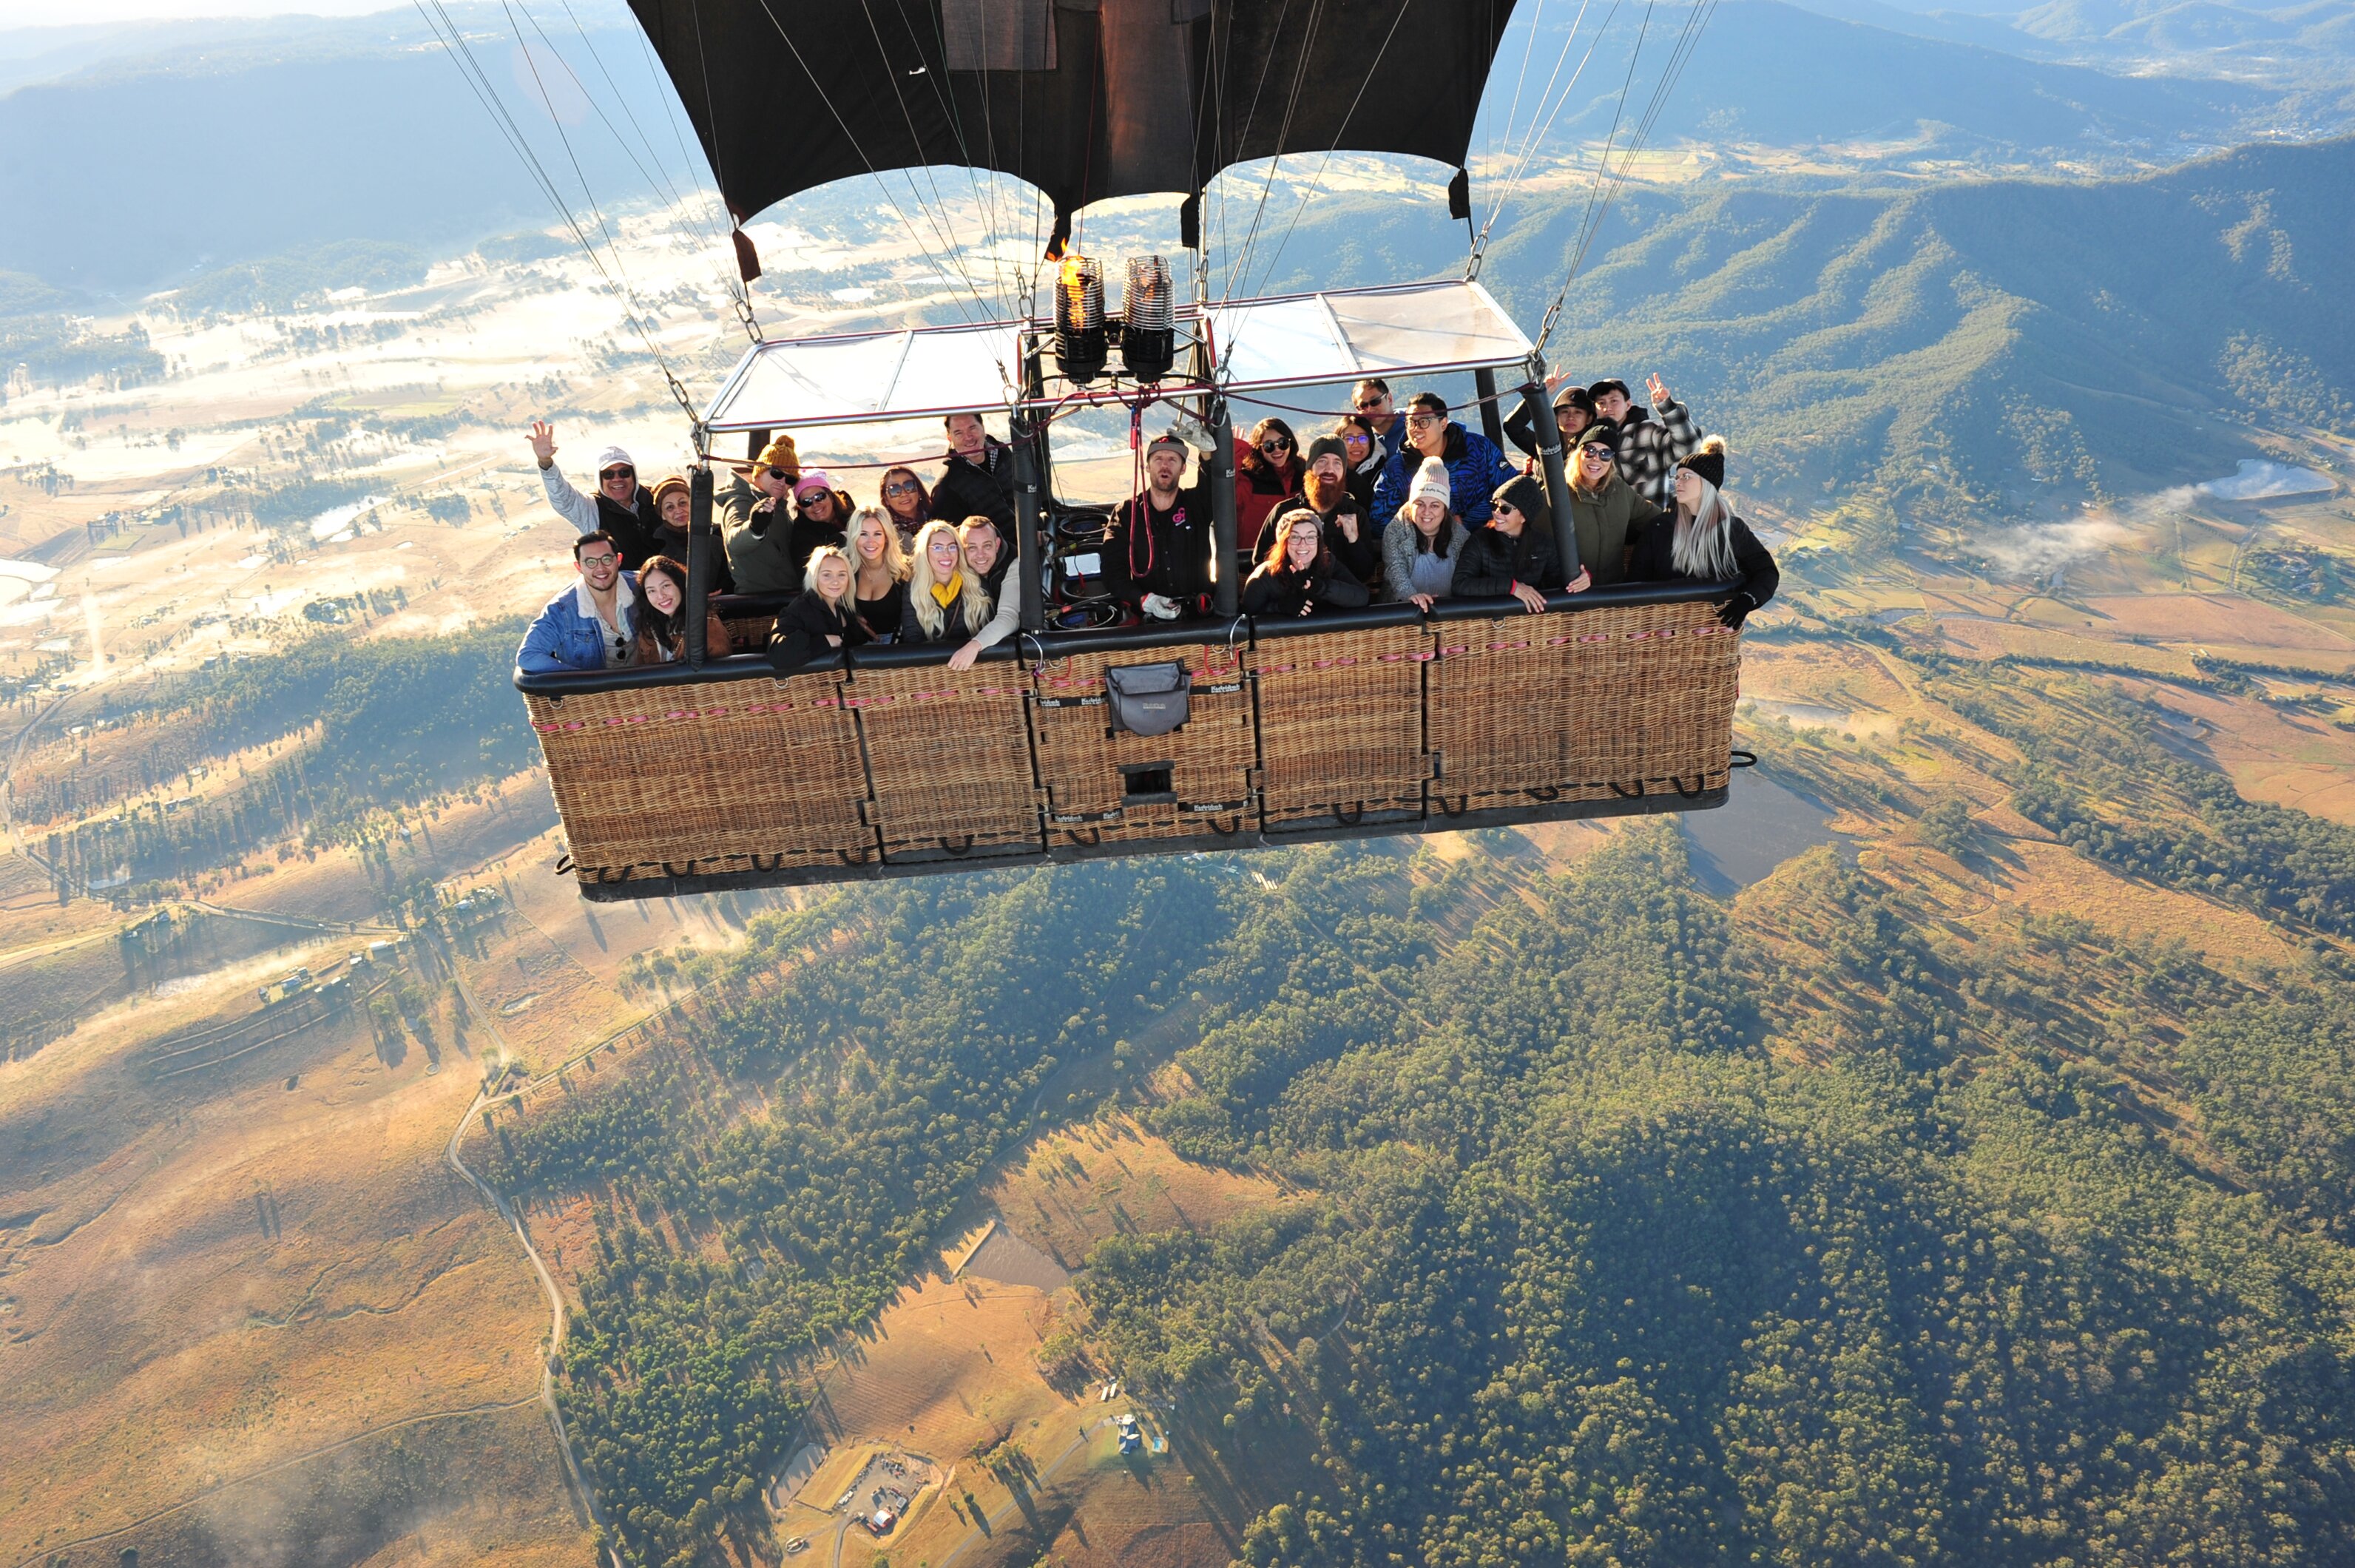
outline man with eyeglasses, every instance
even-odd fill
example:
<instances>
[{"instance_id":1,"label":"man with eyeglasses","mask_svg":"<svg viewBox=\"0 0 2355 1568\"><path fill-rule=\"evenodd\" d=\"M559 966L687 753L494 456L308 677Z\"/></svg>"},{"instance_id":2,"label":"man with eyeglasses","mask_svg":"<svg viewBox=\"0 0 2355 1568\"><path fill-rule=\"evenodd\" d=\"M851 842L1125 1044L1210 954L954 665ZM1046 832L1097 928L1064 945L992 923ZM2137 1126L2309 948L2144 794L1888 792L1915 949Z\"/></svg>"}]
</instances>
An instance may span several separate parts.
<instances>
[{"instance_id":1,"label":"man with eyeglasses","mask_svg":"<svg viewBox=\"0 0 2355 1568\"><path fill-rule=\"evenodd\" d=\"M931 517L957 522L974 515L989 517L1006 541L1016 538L1012 449L988 435L979 415L961 412L946 417L944 426L948 443L942 476L932 487Z\"/></svg>"},{"instance_id":2,"label":"man with eyeglasses","mask_svg":"<svg viewBox=\"0 0 2355 1568\"><path fill-rule=\"evenodd\" d=\"M1404 504L1417 471L1426 458L1439 458L1450 473L1452 511L1468 528L1478 528L1490 518L1494 491L1515 474L1512 467L1486 436L1449 419L1447 405L1436 393L1424 390L1412 398L1405 421L1406 442L1389 460L1375 488L1374 516L1386 519L1396 516Z\"/></svg>"},{"instance_id":3,"label":"man with eyeglasses","mask_svg":"<svg viewBox=\"0 0 2355 1568\"><path fill-rule=\"evenodd\" d=\"M549 505L582 535L602 528L615 540L623 571L634 571L658 549L654 538L661 524L651 492L639 482L637 470L627 451L610 445L597 458L598 488L594 496L581 495L553 464L557 446L551 423L536 420L530 427L529 440Z\"/></svg>"},{"instance_id":4,"label":"man with eyeglasses","mask_svg":"<svg viewBox=\"0 0 2355 1568\"><path fill-rule=\"evenodd\" d=\"M1386 456L1395 456L1405 439L1405 425L1395 411L1391 389L1385 380L1378 378L1369 378L1358 381L1351 389L1351 406L1371 428Z\"/></svg>"},{"instance_id":5,"label":"man with eyeglasses","mask_svg":"<svg viewBox=\"0 0 2355 1568\"><path fill-rule=\"evenodd\" d=\"M1620 428L1607 421L1598 421L1578 432L1569 475L1571 507L1582 563L1592 572L1595 585L1607 586L1625 581L1632 541L1646 525L1665 513L1617 473Z\"/></svg>"},{"instance_id":6,"label":"man with eyeglasses","mask_svg":"<svg viewBox=\"0 0 2355 1568\"><path fill-rule=\"evenodd\" d=\"M574 542L577 582L553 597L529 625L517 655L517 668L527 673L597 670L631 662L635 629L637 595L634 575L622 567L617 546L610 535L600 528L584 534Z\"/></svg>"}]
</instances>

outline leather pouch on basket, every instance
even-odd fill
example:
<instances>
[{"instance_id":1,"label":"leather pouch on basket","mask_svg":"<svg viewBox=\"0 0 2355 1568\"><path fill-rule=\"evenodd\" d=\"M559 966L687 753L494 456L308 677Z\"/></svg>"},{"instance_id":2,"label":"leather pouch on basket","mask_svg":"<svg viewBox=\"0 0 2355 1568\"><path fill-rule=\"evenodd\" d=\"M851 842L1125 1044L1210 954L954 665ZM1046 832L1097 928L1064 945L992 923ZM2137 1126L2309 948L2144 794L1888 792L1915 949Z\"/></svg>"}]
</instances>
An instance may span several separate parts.
<instances>
[{"instance_id":1,"label":"leather pouch on basket","mask_svg":"<svg viewBox=\"0 0 2355 1568\"><path fill-rule=\"evenodd\" d=\"M1103 673L1111 730L1147 736L1168 734L1186 722L1189 715L1190 695L1189 679L1184 664L1174 662L1109 667Z\"/></svg>"}]
</instances>

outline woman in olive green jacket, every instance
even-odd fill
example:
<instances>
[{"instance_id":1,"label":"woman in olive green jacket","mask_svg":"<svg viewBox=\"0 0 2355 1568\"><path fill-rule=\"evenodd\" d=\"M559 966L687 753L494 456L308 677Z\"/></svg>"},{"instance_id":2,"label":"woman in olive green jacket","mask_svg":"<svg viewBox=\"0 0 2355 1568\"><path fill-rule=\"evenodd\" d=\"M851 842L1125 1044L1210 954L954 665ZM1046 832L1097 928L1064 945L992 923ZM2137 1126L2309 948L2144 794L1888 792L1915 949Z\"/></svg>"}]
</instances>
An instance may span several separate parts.
<instances>
[{"instance_id":1,"label":"woman in olive green jacket","mask_svg":"<svg viewBox=\"0 0 2355 1568\"><path fill-rule=\"evenodd\" d=\"M1609 421L1600 421L1581 431L1569 474L1571 509L1575 527L1581 562L1592 571L1596 586L1609 586L1625 580L1628 550L1645 526L1664 515L1661 509L1616 472L1615 452L1618 432Z\"/></svg>"}]
</instances>

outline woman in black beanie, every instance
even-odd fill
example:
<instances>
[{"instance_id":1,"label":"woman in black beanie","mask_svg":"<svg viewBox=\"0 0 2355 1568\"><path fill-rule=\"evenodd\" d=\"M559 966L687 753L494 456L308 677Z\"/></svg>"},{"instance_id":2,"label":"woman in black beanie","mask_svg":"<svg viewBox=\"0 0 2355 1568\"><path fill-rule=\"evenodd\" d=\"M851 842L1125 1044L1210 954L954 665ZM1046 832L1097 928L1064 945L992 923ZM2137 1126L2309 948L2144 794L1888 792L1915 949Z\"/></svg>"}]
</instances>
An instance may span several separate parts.
<instances>
[{"instance_id":1,"label":"woman in black beanie","mask_svg":"<svg viewBox=\"0 0 2355 1568\"><path fill-rule=\"evenodd\" d=\"M1678 464L1675 478L1675 511L1650 523L1634 543L1628 577L1633 581L1685 581L1732 583L1732 592L1717 605L1717 618L1721 625L1739 630L1749 613L1770 601L1779 584L1779 571L1772 556L1743 519L1738 517L1721 487L1725 471L1725 446L1721 438L1710 436Z\"/></svg>"},{"instance_id":2,"label":"woman in black beanie","mask_svg":"<svg viewBox=\"0 0 2355 1568\"><path fill-rule=\"evenodd\" d=\"M1565 585L1553 534L1552 515L1541 485L1535 478L1524 475L1508 480L1493 493L1491 520L1473 531L1464 546L1452 587L1455 597L1496 597L1509 593L1532 613L1545 611L1545 593L1562 591ZM1568 585L1571 592L1582 591L1592 581L1582 568L1577 580Z\"/></svg>"}]
</instances>

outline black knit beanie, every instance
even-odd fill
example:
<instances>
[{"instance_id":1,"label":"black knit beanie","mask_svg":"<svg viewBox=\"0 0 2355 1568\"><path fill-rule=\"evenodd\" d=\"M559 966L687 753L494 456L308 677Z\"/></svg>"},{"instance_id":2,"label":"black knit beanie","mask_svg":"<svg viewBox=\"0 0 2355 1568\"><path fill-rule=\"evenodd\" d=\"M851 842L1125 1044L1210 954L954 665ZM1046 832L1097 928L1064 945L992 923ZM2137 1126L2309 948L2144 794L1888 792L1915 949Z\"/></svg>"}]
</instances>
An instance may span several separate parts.
<instances>
[{"instance_id":1,"label":"black knit beanie","mask_svg":"<svg viewBox=\"0 0 2355 1568\"><path fill-rule=\"evenodd\" d=\"M1722 489L1725 473L1725 451L1722 443L1713 438L1705 442L1701 447L1680 460L1678 467L1693 471L1713 487Z\"/></svg>"},{"instance_id":2,"label":"black knit beanie","mask_svg":"<svg viewBox=\"0 0 2355 1568\"><path fill-rule=\"evenodd\" d=\"M1522 514L1527 520L1525 526L1541 532L1550 530L1552 524L1551 510L1542 485L1533 476L1524 475L1509 479L1494 492L1493 500L1508 504Z\"/></svg>"},{"instance_id":3,"label":"black knit beanie","mask_svg":"<svg viewBox=\"0 0 2355 1568\"><path fill-rule=\"evenodd\" d=\"M1306 465L1312 466L1318 458L1325 455L1334 455L1347 464L1347 450L1337 437L1327 435L1316 438L1309 443L1304 461Z\"/></svg>"}]
</instances>

